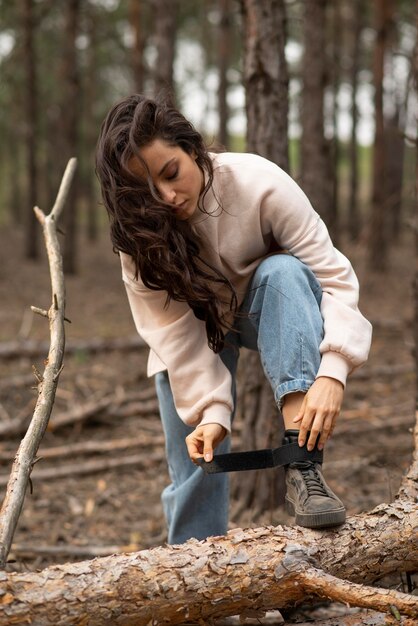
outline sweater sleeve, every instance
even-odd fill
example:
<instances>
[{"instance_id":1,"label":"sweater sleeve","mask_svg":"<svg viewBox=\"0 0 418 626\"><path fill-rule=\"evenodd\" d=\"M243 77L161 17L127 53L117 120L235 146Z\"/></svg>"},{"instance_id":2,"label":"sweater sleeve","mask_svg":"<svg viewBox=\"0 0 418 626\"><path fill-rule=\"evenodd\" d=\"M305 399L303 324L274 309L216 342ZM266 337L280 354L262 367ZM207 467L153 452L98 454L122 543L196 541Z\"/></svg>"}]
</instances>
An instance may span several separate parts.
<instances>
[{"instance_id":1,"label":"sweater sleeve","mask_svg":"<svg viewBox=\"0 0 418 626\"><path fill-rule=\"evenodd\" d=\"M193 427L199 424L218 423L230 433L233 404L231 389L231 375L219 356L212 351L208 345L204 323L196 318L187 303L172 301L167 305L167 295L165 291L150 290L143 285L141 281L133 278L131 258L121 252L122 274L134 321L138 332L167 368L176 408L181 419L188 425Z\"/></svg>"},{"instance_id":2,"label":"sweater sleeve","mask_svg":"<svg viewBox=\"0 0 418 626\"><path fill-rule=\"evenodd\" d=\"M271 232L277 243L310 267L321 285L323 292L321 306L321 311L324 321L324 336L320 346L322 358L317 377L324 376L335 378L345 385L348 374L367 360L371 342L372 326L363 316L358 309L359 285L354 271L348 259L334 247L325 224L313 208L308 199L296 182L282 170L276 167L276 173L271 172L269 189L264 196L260 207L261 225L265 235Z\"/></svg>"}]
</instances>

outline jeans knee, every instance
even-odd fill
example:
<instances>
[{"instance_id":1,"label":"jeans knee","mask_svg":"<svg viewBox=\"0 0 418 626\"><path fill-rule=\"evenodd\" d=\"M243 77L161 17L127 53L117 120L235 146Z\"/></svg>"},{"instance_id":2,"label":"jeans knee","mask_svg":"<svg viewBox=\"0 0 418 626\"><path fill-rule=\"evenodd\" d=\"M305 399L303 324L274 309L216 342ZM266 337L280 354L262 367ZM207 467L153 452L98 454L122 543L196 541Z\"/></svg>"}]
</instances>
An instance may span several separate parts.
<instances>
[{"instance_id":1,"label":"jeans knee","mask_svg":"<svg viewBox=\"0 0 418 626\"><path fill-rule=\"evenodd\" d=\"M294 256L287 254L278 254L269 257L262 261L257 271L262 282L266 283L273 287L281 289L287 285L294 287L297 283L302 281L306 284L310 272L309 268ZM315 282L316 278L312 275Z\"/></svg>"}]
</instances>

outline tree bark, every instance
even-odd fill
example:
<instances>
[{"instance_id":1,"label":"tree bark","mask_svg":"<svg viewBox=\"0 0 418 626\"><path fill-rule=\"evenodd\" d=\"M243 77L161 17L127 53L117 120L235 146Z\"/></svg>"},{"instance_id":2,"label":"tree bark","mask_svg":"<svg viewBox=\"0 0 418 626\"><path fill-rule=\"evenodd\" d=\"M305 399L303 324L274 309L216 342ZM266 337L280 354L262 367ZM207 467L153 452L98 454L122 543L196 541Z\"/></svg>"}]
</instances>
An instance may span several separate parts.
<instances>
[{"instance_id":1,"label":"tree bark","mask_svg":"<svg viewBox=\"0 0 418 626\"><path fill-rule=\"evenodd\" d=\"M384 67L385 53L387 45L392 17L392 0L375 0L374 4L375 10L376 36L376 42L374 50L373 71L375 92L374 100L375 110L375 135L373 153L373 185L371 207L371 216L369 234L369 257L368 261L370 269L383 272L386 268L388 261L388 213L386 200L386 163L385 130L383 106L383 93Z\"/></svg>"},{"instance_id":2,"label":"tree bark","mask_svg":"<svg viewBox=\"0 0 418 626\"><path fill-rule=\"evenodd\" d=\"M38 202L38 179L37 156L38 116L38 92L37 69L37 57L34 39L35 27L34 4L33 0L21 0L21 6L25 67L25 78L26 96L24 100L26 121L25 132L27 155L27 169L28 191L26 204L28 209L26 219L25 254L27 258L34 259L38 258L38 231L36 217L32 209L33 203Z\"/></svg>"},{"instance_id":3,"label":"tree bark","mask_svg":"<svg viewBox=\"0 0 418 626\"><path fill-rule=\"evenodd\" d=\"M160 547L136 553L99 558L92 561L49 567L38 573L2 574L0 580L2 599L0 606L0 626L30 622L34 626L51 623L69 626L86 622L91 626L109 624L144 626L150 624L184 624L187 620L206 623L213 618L294 605L313 596L325 597L355 605L389 612L392 605L405 615L418 617L418 597L394 591L363 586L391 572L398 571L414 572L418 566L416 527L418 523L418 511L412 503L399 500L391 505L381 505L370 513L349 518L343 529L319 532L301 528L271 527L230 531L226 537L210 538L202 542L191 540L180 546Z\"/></svg>"},{"instance_id":4,"label":"tree bark","mask_svg":"<svg viewBox=\"0 0 418 626\"><path fill-rule=\"evenodd\" d=\"M284 0L241 0L244 24L244 81L246 93L247 133L247 146L250 151L261 155L271 160L289 172L288 141L288 88L289 80L285 55L286 33L286 10Z\"/></svg>"},{"instance_id":5,"label":"tree bark","mask_svg":"<svg viewBox=\"0 0 418 626\"><path fill-rule=\"evenodd\" d=\"M79 138L78 133L79 104L80 96L80 82L78 69L76 40L79 28L80 0L69 0L65 5L65 11L64 50L62 64L63 95L61 110L63 122L64 156L65 161L77 155ZM71 188L68 200L69 205L65 215L65 238L63 255L64 269L67 274L76 274L77 264L77 179L75 179Z\"/></svg>"},{"instance_id":6,"label":"tree bark","mask_svg":"<svg viewBox=\"0 0 418 626\"><path fill-rule=\"evenodd\" d=\"M27 432L20 445L14 461L7 487L6 495L0 513L0 568L4 567L17 523L23 504L25 494L37 451L47 426L52 409L57 385L63 362L65 339L64 326L65 304L65 292L62 268L62 261L56 229L56 224L64 205L75 170L76 163L74 159L67 167L55 204L50 214L46 216L37 206L35 212L43 228L50 267L52 292L52 303L48 312L43 312L50 322L51 343L44 372L38 384L38 397L33 417Z\"/></svg>"},{"instance_id":7,"label":"tree bark","mask_svg":"<svg viewBox=\"0 0 418 626\"><path fill-rule=\"evenodd\" d=\"M357 128L359 116L359 112L357 104L358 78L360 63L360 40L362 29L362 15L363 11L362 6L362 0L355 0L351 5L351 21L350 46L351 52L350 56L351 60L350 74L351 92L351 116L352 122L351 135L349 149L350 177L348 211L348 226L350 237L353 241L357 240L361 231L361 215L358 205L358 173L358 151Z\"/></svg>"},{"instance_id":8,"label":"tree bark","mask_svg":"<svg viewBox=\"0 0 418 626\"><path fill-rule=\"evenodd\" d=\"M134 38L134 41L132 49L132 71L134 82L134 86L136 93L143 93L144 89L145 75L144 56L145 42L144 15L145 3L134 0L130 0L129 5L129 19Z\"/></svg>"},{"instance_id":9,"label":"tree bark","mask_svg":"<svg viewBox=\"0 0 418 626\"><path fill-rule=\"evenodd\" d=\"M244 38L244 78L246 93L247 127L247 147L250 152L259 154L275 162L285 170L289 171L288 138L288 74L285 56L286 35L286 11L284 0L241 0ZM258 355L247 351L242 354L238 380L238 418L243 424L240 448L245 450L279 446L283 429L269 384L262 370ZM237 475L232 477L232 497L239 505L233 505L233 519L241 523L243 512L248 511L253 521L266 510L272 510L282 503L284 491L284 474L281 470L274 473L259 471L244 477Z\"/></svg>"},{"instance_id":10,"label":"tree bark","mask_svg":"<svg viewBox=\"0 0 418 626\"><path fill-rule=\"evenodd\" d=\"M332 226L332 205L333 201L332 172L329 144L324 134L324 93L327 82L327 66L325 32L327 0L312 0L305 4L304 25L304 52L302 76L303 80L303 90L301 120L302 129L301 152L301 185L311 202L314 208L321 216L329 228Z\"/></svg>"},{"instance_id":11,"label":"tree bark","mask_svg":"<svg viewBox=\"0 0 418 626\"><path fill-rule=\"evenodd\" d=\"M219 48L218 49L218 68L219 80L218 97L219 127L218 138L219 142L223 147L228 148L229 144L228 126L229 112L227 99L228 91L228 78L227 74L231 55L231 4L230 0L219 0L219 5L220 17L218 39Z\"/></svg>"},{"instance_id":12,"label":"tree bark","mask_svg":"<svg viewBox=\"0 0 418 626\"><path fill-rule=\"evenodd\" d=\"M154 91L156 95L165 93L169 95L174 103L175 97L174 72L173 74L175 55L175 42L177 26L178 0L154 0L155 30L154 40L157 52L157 59L153 70L154 80Z\"/></svg>"}]
</instances>

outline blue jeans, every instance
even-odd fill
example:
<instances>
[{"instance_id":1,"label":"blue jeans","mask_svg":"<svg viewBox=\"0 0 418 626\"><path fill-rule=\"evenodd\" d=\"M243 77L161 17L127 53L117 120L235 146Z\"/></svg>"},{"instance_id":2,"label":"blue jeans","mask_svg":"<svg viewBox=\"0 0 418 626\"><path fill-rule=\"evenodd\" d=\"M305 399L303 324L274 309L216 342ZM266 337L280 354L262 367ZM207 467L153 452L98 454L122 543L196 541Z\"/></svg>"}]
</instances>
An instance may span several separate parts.
<instances>
[{"instance_id":1,"label":"blue jeans","mask_svg":"<svg viewBox=\"0 0 418 626\"><path fill-rule=\"evenodd\" d=\"M229 332L226 337L226 345L220 356L232 375L233 386L232 393L235 400L235 377L240 347L258 350L264 371L273 391L277 406L281 408L284 396L289 393L308 390L313 383L320 364L319 346L323 336L323 321L320 311L322 292L320 284L309 268L293 256L279 254L265 258L255 271L240 310L245 315L238 315L234 326L238 332ZM229 483L228 474L207 475L192 463L187 453L185 438L193 429L182 422L175 409L167 372L156 374L156 386L166 443L166 452L170 476L172 483L162 492L162 502L168 526L168 544L182 543L192 537L203 539L209 536L222 535L227 532L229 501ZM230 450L230 436L215 449L220 454Z\"/></svg>"}]
</instances>

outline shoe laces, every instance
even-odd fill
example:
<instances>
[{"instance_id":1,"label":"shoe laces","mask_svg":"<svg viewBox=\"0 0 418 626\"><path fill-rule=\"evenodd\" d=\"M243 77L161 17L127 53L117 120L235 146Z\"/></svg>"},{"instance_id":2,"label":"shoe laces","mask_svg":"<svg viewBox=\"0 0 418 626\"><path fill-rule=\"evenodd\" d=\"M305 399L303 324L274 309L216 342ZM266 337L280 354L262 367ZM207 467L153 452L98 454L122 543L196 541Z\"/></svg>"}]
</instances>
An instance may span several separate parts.
<instances>
[{"instance_id":1,"label":"shoe laces","mask_svg":"<svg viewBox=\"0 0 418 626\"><path fill-rule=\"evenodd\" d=\"M307 488L308 496L324 496L328 497L328 494L324 486L319 473L316 466L313 462L307 461L293 465L301 472Z\"/></svg>"}]
</instances>

